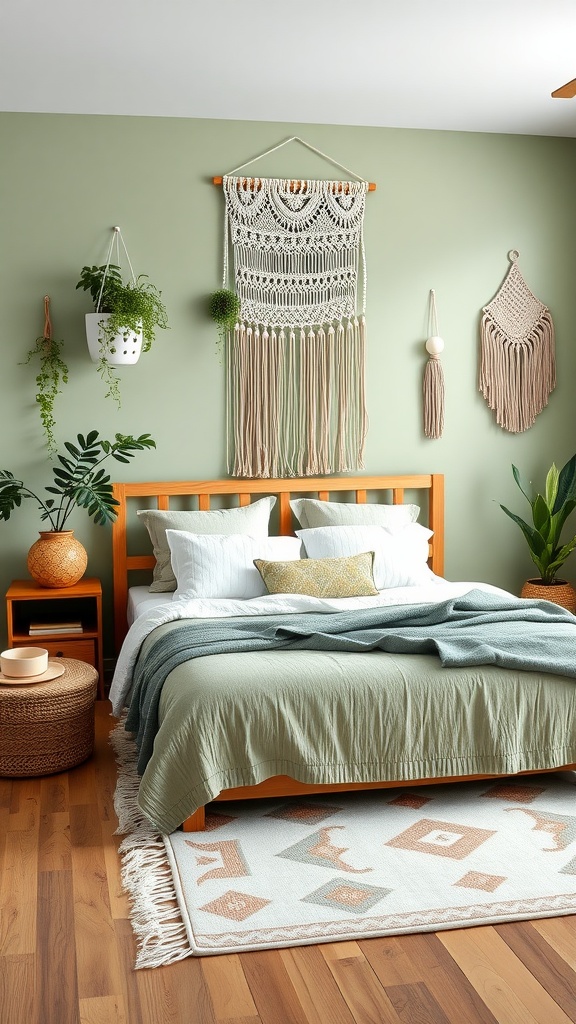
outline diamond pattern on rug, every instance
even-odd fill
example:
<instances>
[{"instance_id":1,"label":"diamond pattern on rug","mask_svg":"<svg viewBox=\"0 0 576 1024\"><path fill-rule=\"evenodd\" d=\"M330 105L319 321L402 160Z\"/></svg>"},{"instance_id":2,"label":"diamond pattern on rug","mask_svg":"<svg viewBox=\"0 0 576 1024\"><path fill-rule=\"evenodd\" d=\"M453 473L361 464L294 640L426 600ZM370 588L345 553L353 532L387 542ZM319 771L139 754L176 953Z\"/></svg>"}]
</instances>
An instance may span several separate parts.
<instances>
[{"instance_id":1,"label":"diamond pattern on rug","mask_svg":"<svg viewBox=\"0 0 576 1024\"><path fill-rule=\"evenodd\" d=\"M302 802L297 804L286 804L266 813L264 817L274 818L292 822L300 822L305 825L315 825L343 809L336 806L317 804L310 802Z\"/></svg>"},{"instance_id":2,"label":"diamond pattern on rug","mask_svg":"<svg viewBox=\"0 0 576 1024\"><path fill-rule=\"evenodd\" d=\"M237 820L237 816L230 815L217 812L207 811L205 815L205 831L207 832L216 830L233 821Z\"/></svg>"},{"instance_id":3,"label":"diamond pattern on rug","mask_svg":"<svg viewBox=\"0 0 576 1024\"><path fill-rule=\"evenodd\" d=\"M472 827L455 823L423 818L389 841L384 845L413 851L458 859L463 859L497 833L494 831Z\"/></svg>"},{"instance_id":4,"label":"diamond pattern on rug","mask_svg":"<svg viewBox=\"0 0 576 1024\"><path fill-rule=\"evenodd\" d=\"M566 849L572 842L576 841L576 817L556 814L549 812L538 812L522 808L506 808L507 811L519 811L532 817L537 822L534 831L543 831L548 833L552 836L553 846L543 848L548 851Z\"/></svg>"},{"instance_id":5,"label":"diamond pattern on rug","mask_svg":"<svg viewBox=\"0 0 576 1024\"><path fill-rule=\"evenodd\" d=\"M508 880L505 876L491 875L475 871L471 871L453 884L464 888L469 888L493 892L504 882Z\"/></svg>"},{"instance_id":6,"label":"diamond pattern on rug","mask_svg":"<svg viewBox=\"0 0 576 1024\"><path fill-rule=\"evenodd\" d=\"M515 783L497 783L481 794L481 797L488 798L499 799L521 803L530 803L538 796L545 792L545 787L533 785L523 785Z\"/></svg>"},{"instance_id":7,"label":"diamond pattern on rug","mask_svg":"<svg viewBox=\"0 0 576 1024\"><path fill-rule=\"evenodd\" d=\"M232 840L207 844L184 840L186 846L199 851L199 853L191 855L197 866L212 864L217 865L199 876L196 880L198 886L209 879L247 876L251 873L245 860L239 842Z\"/></svg>"},{"instance_id":8,"label":"diamond pattern on rug","mask_svg":"<svg viewBox=\"0 0 576 1024\"><path fill-rule=\"evenodd\" d=\"M560 873L576 875L576 857L574 857L562 868L560 869Z\"/></svg>"},{"instance_id":9,"label":"diamond pattern on rug","mask_svg":"<svg viewBox=\"0 0 576 1024\"><path fill-rule=\"evenodd\" d=\"M324 868L329 864L351 873L364 873L374 870L370 867L356 868L351 866L341 859L341 854L348 852L349 847L337 847L331 841L329 833L344 826L329 826L311 834L295 844L276 854L276 856L301 862L307 864L313 864Z\"/></svg>"},{"instance_id":10,"label":"diamond pattern on rug","mask_svg":"<svg viewBox=\"0 0 576 1024\"><path fill-rule=\"evenodd\" d=\"M351 882L346 879L335 878L303 898L302 902L313 903L333 909L340 909L359 914L364 914L392 892L392 889L371 886L365 883L357 882Z\"/></svg>"},{"instance_id":11,"label":"diamond pattern on rug","mask_svg":"<svg viewBox=\"0 0 576 1024\"><path fill-rule=\"evenodd\" d=\"M200 907L199 910L232 920L240 922L257 913L270 903L270 901L253 895L238 892L233 890L229 890L218 898Z\"/></svg>"},{"instance_id":12,"label":"diamond pattern on rug","mask_svg":"<svg viewBox=\"0 0 576 1024\"><path fill-rule=\"evenodd\" d=\"M411 793L402 793L391 800L387 801L389 805L396 806L403 806L418 810L433 798L421 796Z\"/></svg>"}]
</instances>

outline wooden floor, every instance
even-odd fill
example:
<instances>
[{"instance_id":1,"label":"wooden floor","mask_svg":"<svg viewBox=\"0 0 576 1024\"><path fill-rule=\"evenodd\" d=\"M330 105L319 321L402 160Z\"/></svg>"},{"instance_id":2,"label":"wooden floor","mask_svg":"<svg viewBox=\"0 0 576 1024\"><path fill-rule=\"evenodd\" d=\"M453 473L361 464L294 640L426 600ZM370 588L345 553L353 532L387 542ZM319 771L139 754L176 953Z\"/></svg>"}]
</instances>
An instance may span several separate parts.
<instances>
[{"instance_id":1,"label":"wooden floor","mask_svg":"<svg viewBox=\"0 0 576 1024\"><path fill-rule=\"evenodd\" d=\"M184 960L168 967L133 971L134 947L127 901L121 890L112 798L115 781L115 763L107 738L113 724L107 702L97 703L97 742L94 758L70 772L35 780L0 780L0 1024L308 1024L490 1024L564 1024L576 1021L576 916L417 935Z\"/></svg>"}]
</instances>

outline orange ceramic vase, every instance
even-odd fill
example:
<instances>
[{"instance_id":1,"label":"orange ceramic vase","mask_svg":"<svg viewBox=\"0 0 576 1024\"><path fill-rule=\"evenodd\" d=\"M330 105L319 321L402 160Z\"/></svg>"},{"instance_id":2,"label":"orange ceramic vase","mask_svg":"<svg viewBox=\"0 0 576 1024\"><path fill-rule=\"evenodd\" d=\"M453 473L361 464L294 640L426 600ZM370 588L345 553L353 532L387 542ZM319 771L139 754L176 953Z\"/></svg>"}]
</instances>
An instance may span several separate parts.
<instances>
[{"instance_id":1,"label":"orange ceramic vase","mask_svg":"<svg viewBox=\"0 0 576 1024\"><path fill-rule=\"evenodd\" d=\"M51 588L65 588L73 585L81 579L87 567L87 552L81 543L75 538L72 530L65 531L40 531L40 537L29 550L27 564L30 575L40 586Z\"/></svg>"}]
</instances>

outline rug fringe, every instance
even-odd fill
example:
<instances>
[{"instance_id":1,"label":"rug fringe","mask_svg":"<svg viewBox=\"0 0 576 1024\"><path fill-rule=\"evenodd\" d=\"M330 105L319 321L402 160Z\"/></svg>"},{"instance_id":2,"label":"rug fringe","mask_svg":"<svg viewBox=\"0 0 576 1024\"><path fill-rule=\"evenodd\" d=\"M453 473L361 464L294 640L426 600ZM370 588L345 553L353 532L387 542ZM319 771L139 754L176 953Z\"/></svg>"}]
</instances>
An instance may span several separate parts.
<instances>
[{"instance_id":1,"label":"rug fringe","mask_svg":"<svg viewBox=\"0 0 576 1024\"><path fill-rule=\"evenodd\" d=\"M131 908L131 924L137 943L137 954L134 967L138 969L167 965L192 955L185 926L182 920L164 840L143 814L136 803L140 779L136 769L136 752L133 737L124 729L125 715L109 736L115 754L118 768L118 778L114 798L114 806L119 822L115 834L126 834L119 847L122 886L129 896Z\"/></svg>"}]
</instances>

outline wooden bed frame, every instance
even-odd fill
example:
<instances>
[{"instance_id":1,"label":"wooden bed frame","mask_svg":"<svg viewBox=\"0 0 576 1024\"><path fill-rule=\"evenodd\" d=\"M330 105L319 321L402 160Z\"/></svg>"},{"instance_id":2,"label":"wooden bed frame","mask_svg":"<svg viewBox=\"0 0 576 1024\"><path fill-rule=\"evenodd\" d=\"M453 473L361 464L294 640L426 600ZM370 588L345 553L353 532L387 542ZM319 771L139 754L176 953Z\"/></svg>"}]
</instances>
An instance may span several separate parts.
<instances>
[{"instance_id":1,"label":"wooden bed frame","mask_svg":"<svg viewBox=\"0 0 576 1024\"><path fill-rule=\"evenodd\" d=\"M150 543L146 552L129 554L130 523L135 522L137 507L153 507L167 511L177 502L178 508L191 507L206 511L212 509L212 498L225 499L224 507L234 504L244 506L262 495L275 495L278 499L278 533L291 536L295 530L289 501L296 496L313 496L323 500L351 501L350 495L360 504L375 499L400 504L407 500L422 505L420 521L434 531L429 546L429 566L438 576L444 573L444 477L440 474L415 474L410 475L356 476L323 478L244 480L231 479L208 481L127 483L113 483L113 493L118 502L117 517L112 526L113 549L114 613L115 644L117 653L127 632L127 608L130 574L147 570L151 573L155 563ZM257 785L224 790L214 799L219 801L292 796L415 785L498 777L494 774L375 782L314 785L301 783L287 776L276 776ZM183 823L183 831L202 831L205 826L205 808L201 807ZM566 765L556 770L576 770L576 765Z\"/></svg>"},{"instance_id":2,"label":"wooden bed frame","mask_svg":"<svg viewBox=\"0 0 576 1024\"><path fill-rule=\"evenodd\" d=\"M126 483L113 483L113 495L118 502L117 517L112 524L115 646L117 653L127 632L127 607L130 573L149 569L151 575L155 562L150 543L144 553L128 554L130 525L136 522L136 509L148 506L167 511L182 499L197 499L196 503L177 506L209 511L213 507L211 499L224 496L238 506L245 506L263 495L272 495L278 498L278 534L294 535L294 524L290 503L292 496L311 496L324 500L350 501L353 493L355 503L367 503L370 491L384 500L392 499L392 504L403 504L406 490L418 492L409 499L425 506L420 520L434 532L430 542L429 566L438 575L444 574L444 478L441 474L422 475L358 476L321 478L245 480L231 479L207 481ZM154 505L134 502L130 505L130 499L141 499Z\"/></svg>"}]
</instances>

